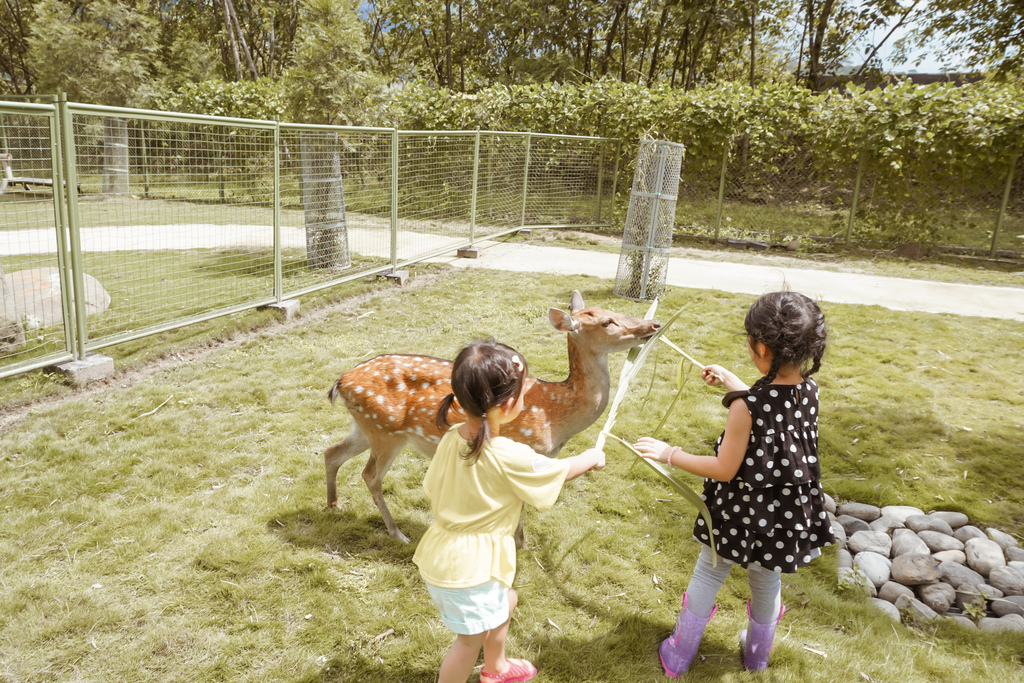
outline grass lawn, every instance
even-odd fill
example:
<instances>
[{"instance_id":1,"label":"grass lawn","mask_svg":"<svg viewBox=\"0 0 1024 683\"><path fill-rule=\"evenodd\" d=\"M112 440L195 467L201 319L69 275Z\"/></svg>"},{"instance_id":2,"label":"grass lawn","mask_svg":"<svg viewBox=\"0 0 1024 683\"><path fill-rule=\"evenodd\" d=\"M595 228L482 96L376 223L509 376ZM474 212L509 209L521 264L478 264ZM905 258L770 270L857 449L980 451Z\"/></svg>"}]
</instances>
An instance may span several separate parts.
<instances>
[{"instance_id":1,"label":"grass lawn","mask_svg":"<svg viewBox=\"0 0 1024 683\"><path fill-rule=\"evenodd\" d=\"M648 306L611 296L611 282L590 278L433 270L417 273L405 289L357 281L304 301L299 324L280 324L240 316L111 348L123 373L107 384L75 392L38 373L0 381L0 564L0 681L432 681L453 636L442 626L411 560L414 547L389 538L359 474L366 458L347 463L339 473L340 510L326 509L322 450L347 434L348 416L326 400L326 391L341 372L380 352L415 352L450 357L467 341L491 335L522 350L539 378L563 379L567 368L564 337L546 323L548 306L564 307L574 287L591 303L641 316ZM957 510L1021 537L1024 532L1024 371L1017 362L1024 340L1022 323L828 304L831 342L818 380L822 387L821 450L824 486L837 499ZM695 511L623 449L609 443L607 468L568 483L553 511L527 513L527 547L517 556L520 603L510 631L509 654L533 659L541 682L664 680L655 649L671 628L698 549L690 534ZM834 548L810 567L783 579L784 616L769 671L759 675L743 671L736 643L748 591L742 569L729 578L690 681L1024 681L1022 635L969 632L944 623L926 632L891 623L857 594L837 589ZM722 363L750 382L756 378L739 333L751 296L677 289L661 304L662 319L686 306L669 337L700 360ZM628 440L653 430L671 401L677 358L668 348L650 357L614 430ZM707 388L693 374L661 437L706 454L725 422L720 390ZM429 506L420 486L427 461L408 455L399 458L385 481L385 493L400 528L416 542L429 524ZM579 452L595 442L600 422L572 440L562 455ZM623 360L612 357L613 379Z\"/></svg>"}]
</instances>

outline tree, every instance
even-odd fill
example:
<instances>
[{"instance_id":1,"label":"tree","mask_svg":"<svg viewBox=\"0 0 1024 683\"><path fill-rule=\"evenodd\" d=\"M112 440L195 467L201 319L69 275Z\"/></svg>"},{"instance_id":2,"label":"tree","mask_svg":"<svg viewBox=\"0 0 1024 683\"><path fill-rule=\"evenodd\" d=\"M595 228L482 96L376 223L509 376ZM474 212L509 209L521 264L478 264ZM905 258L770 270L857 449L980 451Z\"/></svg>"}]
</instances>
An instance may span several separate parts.
<instances>
[{"instance_id":1,"label":"tree","mask_svg":"<svg viewBox=\"0 0 1024 683\"><path fill-rule=\"evenodd\" d=\"M932 0L929 4L927 17L923 28L916 32L920 46L939 36L951 48L950 53L966 55L966 65L978 70L991 68L1002 77L1024 69L1024 0Z\"/></svg>"},{"instance_id":2,"label":"tree","mask_svg":"<svg viewBox=\"0 0 1024 683\"><path fill-rule=\"evenodd\" d=\"M157 21L143 9L121 0L98 0L73 4L59 0L43 0L36 5L32 34L27 40L29 52L26 62L35 76L34 87L37 92L47 93L66 92L69 98L76 101L125 106L137 105L146 101L155 89L152 83L158 54Z\"/></svg>"},{"instance_id":3,"label":"tree","mask_svg":"<svg viewBox=\"0 0 1024 683\"><path fill-rule=\"evenodd\" d=\"M33 91L35 76L29 64L31 7L29 0L4 0L0 13L0 92L7 90L16 94L29 94Z\"/></svg>"},{"instance_id":4,"label":"tree","mask_svg":"<svg viewBox=\"0 0 1024 683\"><path fill-rule=\"evenodd\" d=\"M366 122L372 107L367 105L380 93L380 80L369 68L366 39L362 24L348 0L303 0L304 20L296 36L294 48L282 78L282 89L286 94L290 120L311 123L352 125Z\"/></svg>"}]
</instances>

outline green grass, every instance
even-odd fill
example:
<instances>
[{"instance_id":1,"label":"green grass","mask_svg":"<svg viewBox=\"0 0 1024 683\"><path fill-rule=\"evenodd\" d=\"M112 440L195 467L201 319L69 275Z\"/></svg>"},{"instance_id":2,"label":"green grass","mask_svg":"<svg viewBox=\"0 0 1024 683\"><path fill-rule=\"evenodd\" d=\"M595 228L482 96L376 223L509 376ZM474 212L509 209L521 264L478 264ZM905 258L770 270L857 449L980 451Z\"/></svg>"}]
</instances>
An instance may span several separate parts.
<instances>
[{"instance_id":1,"label":"green grass","mask_svg":"<svg viewBox=\"0 0 1024 683\"><path fill-rule=\"evenodd\" d=\"M57 383L39 373L0 382L0 409L20 417L0 434L0 564L0 681L431 681L453 636L443 628L411 561L413 549L389 538L359 474L366 458L345 464L339 475L340 510L326 510L322 450L345 435L349 418L326 401L326 390L340 373L373 354L392 351L450 356L471 339L493 335L526 353L535 376L561 380L566 374L565 341L545 321L548 306L564 306L573 287L590 303L640 315L648 306L612 297L610 281L476 271L419 276L405 289L351 282L330 300L303 301L302 324L289 327L236 315L191 336L114 346L136 370L102 390L9 390L23 382ZM1014 322L897 312L871 307L826 305L833 336L819 380L822 387L821 451L826 489L840 499L955 509L1020 536L1024 530L1023 371L1014 363L1024 345L1024 325ZM542 669L538 681L661 681L656 644L669 633L698 549L690 535L694 511L652 474L611 443L607 468L567 484L554 510L527 513L527 547L518 555L520 604L510 632L509 655L529 657ZM890 623L857 595L836 589L834 549L806 569L783 578L783 600L788 606L768 673L743 672L735 642L748 592L742 569L730 578L689 679L699 681L1024 681L1020 635L971 633L944 624L928 633ZM687 309L668 336L699 359L724 364L749 381L755 377L738 333L750 296L677 289L661 304L662 318L684 305ZM616 433L628 439L654 428L671 399L676 355L667 349L651 359L621 412ZM660 437L706 454L725 422L719 394L693 378ZM397 523L415 542L429 525L429 506L420 486L427 462L408 454L399 458L384 484ZM580 452L595 440L601 421L570 442L563 455ZM48 393L67 393L63 401L24 402ZM171 362L176 344L189 362ZM208 337L235 339L218 347ZM614 378L623 356L612 360Z\"/></svg>"}]
</instances>

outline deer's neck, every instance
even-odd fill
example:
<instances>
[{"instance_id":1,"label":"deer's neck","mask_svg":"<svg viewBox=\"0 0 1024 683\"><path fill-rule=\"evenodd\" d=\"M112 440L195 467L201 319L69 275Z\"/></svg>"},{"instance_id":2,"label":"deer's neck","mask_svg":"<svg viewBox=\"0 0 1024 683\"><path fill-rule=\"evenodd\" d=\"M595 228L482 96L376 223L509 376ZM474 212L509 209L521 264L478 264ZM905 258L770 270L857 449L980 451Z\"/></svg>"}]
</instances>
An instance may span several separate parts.
<instances>
[{"instance_id":1,"label":"deer's neck","mask_svg":"<svg viewBox=\"0 0 1024 683\"><path fill-rule=\"evenodd\" d=\"M554 443L563 442L575 434L587 428L599 417L606 407L609 399L610 383L607 354L595 353L580 347L570 336L568 342L569 376L561 383L548 384L546 388L553 400L548 403L548 411L552 424L552 438Z\"/></svg>"}]
</instances>

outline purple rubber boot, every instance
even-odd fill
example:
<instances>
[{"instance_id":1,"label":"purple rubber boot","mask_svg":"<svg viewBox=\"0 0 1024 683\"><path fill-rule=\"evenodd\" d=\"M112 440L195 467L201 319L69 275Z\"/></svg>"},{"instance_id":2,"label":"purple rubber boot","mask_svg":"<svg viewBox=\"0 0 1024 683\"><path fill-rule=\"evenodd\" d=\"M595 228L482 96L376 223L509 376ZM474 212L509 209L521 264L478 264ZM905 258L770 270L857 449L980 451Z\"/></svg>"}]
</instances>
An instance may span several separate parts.
<instances>
[{"instance_id":1,"label":"purple rubber boot","mask_svg":"<svg viewBox=\"0 0 1024 683\"><path fill-rule=\"evenodd\" d=\"M756 671L761 671L767 668L769 655L772 648L777 625L781 620L786 608L782 604L778 618L765 625L755 622L750 615L750 605L748 600L747 607L749 622L749 634L746 628L740 634L740 642L744 666L747 670Z\"/></svg>"},{"instance_id":2,"label":"purple rubber boot","mask_svg":"<svg viewBox=\"0 0 1024 683\"><path fill-rule=\"evenodd\" d=\"M717 611L717 605L713 609L711 615L705 618L695 616L692 612L687 612L687 596L685 592L682 599L682 610L678 618L671 636L662 642L659 647L659 657L666 675L674 679L680 674L686 672L696 654L706 626Z\"/></svg>"}]
</instances>

